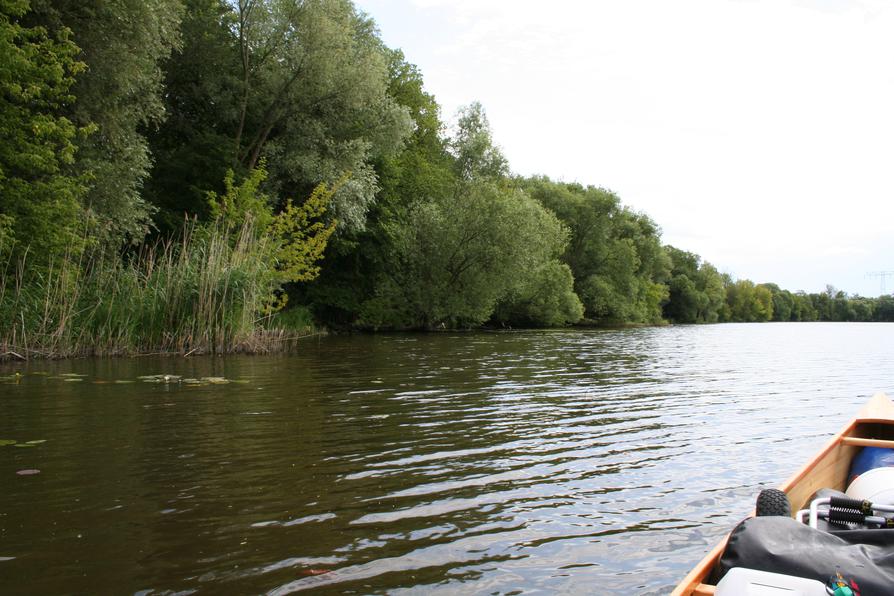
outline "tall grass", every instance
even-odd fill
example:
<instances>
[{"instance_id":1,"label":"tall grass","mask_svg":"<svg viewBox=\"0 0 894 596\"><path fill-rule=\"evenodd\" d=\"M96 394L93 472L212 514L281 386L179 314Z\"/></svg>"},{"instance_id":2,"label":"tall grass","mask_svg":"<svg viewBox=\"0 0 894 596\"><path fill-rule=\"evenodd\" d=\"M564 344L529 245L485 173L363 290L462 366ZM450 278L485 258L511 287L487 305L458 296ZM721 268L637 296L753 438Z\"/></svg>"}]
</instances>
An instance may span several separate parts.
<instances>
[{"instance_id":1,"label":"tall grass","mask_svg":"<svg viewBox=\"0 0 894 596\"><path fill-rule=\"evenodd\" d=\"M265 239L256 233L249 221L235 232L220 225L208 228L189 224L178 239L143 247L138 253L124 257L99 253L87 257L69 258L41 267L29 267L28 257L22 258L0 278L0 358L60 357L160 353L198 353L261 352L283 349L296 331L277 328L277 317L266 314L270 299L279 286Z\"/></svg>"}]
</instances>

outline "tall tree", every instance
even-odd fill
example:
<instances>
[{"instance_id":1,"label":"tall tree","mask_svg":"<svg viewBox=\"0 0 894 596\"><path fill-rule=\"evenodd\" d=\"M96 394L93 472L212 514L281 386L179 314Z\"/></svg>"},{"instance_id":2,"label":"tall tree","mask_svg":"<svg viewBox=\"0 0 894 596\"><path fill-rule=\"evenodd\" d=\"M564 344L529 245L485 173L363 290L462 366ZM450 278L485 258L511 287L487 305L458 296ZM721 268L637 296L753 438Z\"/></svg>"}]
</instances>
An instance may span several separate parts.
<instances>
[{"instance_id":1,"label":"tall tree","mask_svg":"<svg viewBox=\"0 0 894 596\"><path fill-rule=\"evenodd\" d=\"M239 85L238 44L234 33L235 19L233 8L226 0L186 0L186 9L181 25L182 43L163 64L165 92L163 96L167 118L162 125L147 132L154 163L152 174L147 183L145 197L159 210L155 221L163 232L170 232L183 224L185 214L207 217L206 191L223 192L222 182L231 165L233 137L239 115L238 93ZM238 174L247 175L248 171L238 168Z\"/></svg>"},{"instance_id":2,"label":"tall tree","mask_svg":"<svg viewBox=\"0 0 894 596\"><path fill-rule=\"evenodd\" d=\"M64 115L70 108L75 98L71 91L76 76L83 72L84 64L76 59L80 50L71 40L71 31L63 27L49 33L46 27L27 25L29 6L28 0L0 0L0 53L3 65L0 69L0 246L0 255L7 257L31 252L31 263L45 264L49 260L81 246L84 237L82 200L87 180L73 169L77 149L76 142L90 131L80 128Z\"/></svg>"},{"instance_id":3,"label":"tall tree","mask_svg":"<svg viewBox=\"0 0 894 596\"><path fill-rule=\"evenodd\" d=\"M393 257L384 265L372 299L364 303L362 323L374 327L432 328L476 326L486 321L500 304L497 320L512 323L516 318L535 324L558 324L579 319L581 306L573 292L571 274L557 259L567 243L567 230L556 217L506 179L505 159L494 144L483 108L477 103L460 111L455 136L448 142L453 160L453 182L445 185L434 181L443 179L437 166L430 172L438 173L428 186L429 196L411 198L399 212L402 216L386 229ZM443 163L431 139L424 144L433 165Z\"/></svg>"},{"instance_id":4,"label":"tall tree","mask_svg":"<svg viewBox=\"0 0 894 596\"><path fill-rule=\"evenodd\" d=\"M115 2L100 0L35 0L36 19L51 30L71 29L81 52L78 57L88 65L86 71L79 76L73 91L78 100L71 106L69 117L79 126L95 126L95 132L79 142L78 170L90 176L90 186L85 198L85 204L95 224L94 236L113 243L128 238L140 241L149 227L151 208L141 195L142 185L149 172L151 160L143 130L160 124L166 113L161 99L162 75L159 64L179 42L178 28L183 8L180 0L122 0Z\"/></svg>"},{"instance_id":5,"label":"tall tree","mask_svg":"<svg viewBox=\"0 0 894 596\"><path fill-rule=\"evenodd\" d=\"M275 193L307 194L317 183L338 180L347 172L351 177L338 189L331 211L343 231L361 230L365 225L367 213L380 186L370 161L398 150L411 128L410 116L387 94L387 56L372 20L355 9L350 0L237 0L235 28L239 51L238 115L231 153L232 164L251 170L262 156L268 157L272 186Z\"/></svg>"},{"instance_id":6,"label":"tall tree","mask_svg":"<svg viewBox=\"0 0 894 596\"><path fill-rule=\"evenodd\" d=\"M508 162L493 140L489 122L482 105L477 101L459 110L455 134L449 145L455 157L455 169L459 178L466 181L495 180L506 177L509 173Z\"/></svg>"},{"instance_id":7,"label":"tall tree","mask_svg":"<svg viewBox=\"0 0 894 596\"><path fill-rule=\"evenodd\" d=\"M349 326L355 323L361 310L361 305L374 296L378 287L385 283L397 252L395 244L402 228L411 225L411 212L421 204L451 195L456 183L452 157L447 151L447 142L444 138L439 106L432 95L425 91L422 74L416 66L407 62L402 52L389 50L386 54L388 61L388 93L395 102L407 109L413 121L413 131L399 152L382 156L373 162L379 179L380 190L370 210L366 230L350 233L343 233L333 240L321 278L306 289L305 300L313 304L314 312L330 325Z\"/></svg>"}]
</instances>

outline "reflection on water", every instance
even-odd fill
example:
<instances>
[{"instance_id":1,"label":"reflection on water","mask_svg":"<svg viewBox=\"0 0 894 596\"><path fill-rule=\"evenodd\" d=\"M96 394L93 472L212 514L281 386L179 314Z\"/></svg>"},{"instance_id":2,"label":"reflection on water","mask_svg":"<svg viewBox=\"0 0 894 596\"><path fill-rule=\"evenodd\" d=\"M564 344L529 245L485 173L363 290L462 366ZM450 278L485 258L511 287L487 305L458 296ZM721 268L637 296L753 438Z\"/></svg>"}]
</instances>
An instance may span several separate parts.
<instances>
[{"instance_id":1,"label":"reflection on water","mask_svg":"<svg viewBox=\"0 0 894 596\"><path fill-rule=\"evenodd\" d=\"M891 362L894 326L869 324L764 324L601 331L564 331L335 337L309 343L295 356L182 359L83 360L4 367L0 387L0 440L43 441L24 448L0 445L0 593L295 593L516 593L532 591L578 593L665 593L751 505L757 490L785 479L876 390L894 392ZM149 375L177 375L180 380L137 379ZM209 377L232 382L183 383Z\"/></svg>"}]
</instances>

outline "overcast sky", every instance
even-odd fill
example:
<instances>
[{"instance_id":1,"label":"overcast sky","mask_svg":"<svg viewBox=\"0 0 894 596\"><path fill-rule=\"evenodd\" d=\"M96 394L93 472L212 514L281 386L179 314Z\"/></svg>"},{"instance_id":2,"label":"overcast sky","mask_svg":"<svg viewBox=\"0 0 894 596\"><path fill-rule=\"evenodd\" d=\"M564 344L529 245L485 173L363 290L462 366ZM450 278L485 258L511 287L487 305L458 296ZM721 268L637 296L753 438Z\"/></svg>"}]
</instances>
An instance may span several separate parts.
<instances>
[{"instance_id":1,"label":"overcast sky","mask_svg":"<svg viewBox=\"0 0 894 596\"><path fill-rule=\"evenodd\" d=\"M540 174L615 190L625 204L649 215L663 228L663 242L697 253L723 271L760 283L772 281L789 290L821 291L827 283L850 293L877 296L881 280L865 274L894 268L894 2L862 0L356 0L357 5L376 19L386 45L403 49L409 61L421 67L427 90L435 95L449 121L459 107L477 100L485 106L495 137L517 174ZM894 274L887 281L887 292L894 291Z\"/></svg>"}]
</instances>

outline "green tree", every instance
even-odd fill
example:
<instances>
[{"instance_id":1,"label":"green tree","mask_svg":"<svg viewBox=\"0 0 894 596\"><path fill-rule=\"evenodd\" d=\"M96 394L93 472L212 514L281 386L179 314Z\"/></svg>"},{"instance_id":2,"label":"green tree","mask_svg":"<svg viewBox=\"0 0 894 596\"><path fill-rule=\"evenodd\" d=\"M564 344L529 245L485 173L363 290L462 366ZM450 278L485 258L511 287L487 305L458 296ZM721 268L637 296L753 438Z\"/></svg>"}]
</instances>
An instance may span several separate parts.
<instances>
[{"instance_id":1,"label":"green tree","mask_svg":"<svg viewBox=\"0 0 894 596\"><path fill-rule=\"evenodd\" d=\"M307 282L316 278L320 271L319 261L323 259L325 248L336 227L336 221L324 223L323 218L336 189L321 183L306 201L296 206L289 198L284 209L274 213L272 199L260 189L267 174L263 162L237 185L232 169L227 173L224 185L227 191L221 195L211 191L206 193L212 220L210 225L215 230L223 230L235 242L241 242L244 235L250 233L262 241L263 253L262 260L266 262L266 271L273 272L275 288L286 283ZM282 294L273 301L276 310L285 305L288 296Z\"/></svg>"},{"instance_id":2,"label":"green tree","mask_svg":"<svg viewBox=\"0 0 894 596\"><path fill-rule=\"evenodd\" d=\"M726 292L723 278L710 263L703 263L698 255L666 245L665 249L672 263L671 278L669 284L669 299L664 305L664 317L678 323L716 323L721 317L726 296Z\"/></svg>"},{"instance_id":3,"label":"green tree","mask_svg":"<svg viewBox=\"0 0 894 596\"><path fill-rule=\"evenodd\" d=\"M865 322L874 320L876 301L871 299L858 296L854 296L850 298L851 307L854 315L854 321Z\"/></svg>"},{"instance_id":4,"label":"green tree","mask_svg":"<svg viewBox=\"0 0 894 596\"><path fill-rule=\"evenodd\" d=\"M772 320L773 316L773 303L771 291L764 285L759 285L754 288L754 299L751 305L751 320L759 322L764 322Z\"/></svg>"},{"instance_id":5,"label":"green tree","mask_svg":"<svg viewBox=\"0 0 894 596\"><path fill-rule=\"evenodd\" d=\"M330 210L344 232L363 230L368 212L379 186L371 161L399 150L412 125L407 109L397 104L388 93L388 57L372 20L357 10L349 0L237 0L235 28L239 52L239 78L236 101L238 113L232 143L232 164L250 170L264 157L268 158L273 193L308 191L321 182L333 182L350 172L350 178L339 187Z\"/></svg>"},{"instance_id":6,"label":"green tree","mask_svg":"<svg viewBox=\"0 0 894 596\"><path fill-rule=\"evenodd\" d=\"M238 121L239 54L237 40L234 34L235 14L231 5L225 0L185 0L186 9L181 25L182 42L162 64L165 91L163 97L166 119L161 125L148 129L147 136L154 163L151 177L146 184L144 196L158 211L154 222L164 232L169 233L181 227L187 214L205 218L209 216L206 195L208 191L225 192L222 182L228 169L233 169L232 158L233 137ZM237 166L239 176L247 172Z\"/></svg>"},{"instance_id":7,"label":"green tree","mask_svg":"<svg viewBox=\"0 0 894 596\"><path fill-rule=\"evenodd\" d=\"M670 272L670 260L660 243L658 228L649 218L623 207L618 197L607 190L573 184L557 183L543 177L517 181L530 195L555 214L571 230L571 238L562 259L569 265L575 280L575 290L585 307L585 317L607 323L640 322L653 323L661 320L661 304L667 297L667 288L664 284Z\"/></svg>"},{"instance_id":8,"label":"green tree","mask_svg":"<svg viewBox=\"0 0 894 596\"><path fill-rule=\"evenodd\" d=\"M888 295L883 295L878 298L874 313L874 319L878 321L894 322L894 296Z\"/></svg>"},{"instance_id":9,"label":"green tree","mask_svg":"<svg viewBox=\"0 0 894 596\"><path fill-rule=\"evenodd\" d=\"M84 64L76 59L79 51L67 29L61 28L50 34L45 27L25 25L30 3L25 0L0 0L0 54L3 66L0 70L0 226L7 256L30 253L29 261L40 266L70 250L76 252L82 247L84 238L82 201L87 179L73 170L77 141L86 136L88 129L80 128L64 115L75 99L71 91L76 76L83 72Z\"/></svg>"},{"instance_id":10,"label":"green tree","mask_svg":"<svg viewBox=\"0 0 894 596\"><path fill-rule=\"evenodd\" d=\"M508 162L493 140L489 122L481 104L476 102L459 110L456 134L449 144L455 158L455 169L459 178L466 181L495 180L507 177L509 173Z\"/></svg>"},{"instance_id":11,"label":"green tree","mask_svg":"<svg viewBox=\"0 0 894 596\"><path fill-rule=\"evenodd\" d=\"M773 314L773 321L787 321L796 320L795 299L791 292L781 289L777 284L771 283L760 284L769 290L772 296Z\"/></svg>"},{"instance_id":12,"label":"green tree","mask_svg":"<svg viewBox=\"0 0 894 596\"><path fill-rule=\"evenodd\" d=\"M765 286L756 286L752 281L743 279L734 281L728 279L726 288L727 294L727 304L729 308L728 320L736 322L763 322L772 320L773 312L772 292Z\"/></svg>"},{"instance_id":13,"label":"green tree","mask_svg":"<svg viewBox=\"0 0 894 596\"><path fill-rule=\"evenodd\" d=\"M794 321L816 321L818 317L818 313L814 307L811 298L805 292L798 292L793 295L793 301L792 316Z\"/></svg>"},{"instance_id":14,"label":"green tree","mask_svg":"<svg viewBox=\"0 0 894 596\"><path fill-rule=\"evenodd\" d=\"M681 273L673 276L668 285L669 291L669 300L664 307L664 314L668 319L677 323L694 323L699 322L699 314L707 305L707 296L697 288L695 283L685 274Z\"/></svg>"},{"instance_id":15,"label":"green tree","mask_svg":"<svg viewBox=\"0 0 894 596\"><path fill-rule=\"evenodd\" d=\"M569 267L555 259L545 260L518 283L498 305L493 318L498 324L531 327L558 327L577 322L583 317L583 305L574 291L573 276Z\"/></svg>"},{"instance_id":16,"label":"green tree","mask_svg":"<svg viewBox=\"0 0 894 596\"><path fill-rule=\"evenodd\" d=\"M411 212L410 225L395 229L396 260L377 289L375 297L364 305L362 324L373 327L422 328L464 328L480 325L490 317L499 301L513 292L533 301L524 291L536 287L536 279L532 275L550 262L550 256L561 249L564 238L562 226L556 218L522 193L504 188L492 183L470 184L458 195L421 204ZM560 293L568 289L559 286Z\"/></svg>"},{"instance_id":17,"label":"green tree","mask_svg":"<svg viewBox=\"0 0 894 596\"><path fill-rule=\"evenodd\" d=\"M100 0L35 0L35 19L52 31L70 30L81 51L79 58L88 66L73 88L77 101L69 105L68 116L77 126L95 126L95 133L78 140L77 172L89 175L90 185L84 201L93 225L92 234L101 240L116 243L126 238L140 241L150 226L151 207L141 196L142 185L149 173L152 161L143 131L162 122L166 113L161 99L163 78L159 65L179 43L178 27L183 13L181 0L122 0L115 2Z\"/></svg>"},{"instance_id":18,"label":"green tree","mask_svg":"<svg viewBox=\"0 0 894 596\"><path fill-rule=\"evenodd\" d=\"M438 105L433 96L425 91L421 72L398 51L388 51L388 93L395 102L407 109L413 120L413 131L399 152L381 156L374 163L381 189L371 207L365 229L350 233L342 231L330 244L327 264L319 279L305 289L302 299L312 304L314 312L328 324L348 328L356 322L363 304L372 298L378 287L389 283L389 271L394 270L394 256L399 253L395 245L401 235L400 228L412 226L411 213L421 205L435 199L445 200L455 192L457 181L452 157L448 152Z\"/></svg>"}]
</instances>

